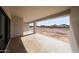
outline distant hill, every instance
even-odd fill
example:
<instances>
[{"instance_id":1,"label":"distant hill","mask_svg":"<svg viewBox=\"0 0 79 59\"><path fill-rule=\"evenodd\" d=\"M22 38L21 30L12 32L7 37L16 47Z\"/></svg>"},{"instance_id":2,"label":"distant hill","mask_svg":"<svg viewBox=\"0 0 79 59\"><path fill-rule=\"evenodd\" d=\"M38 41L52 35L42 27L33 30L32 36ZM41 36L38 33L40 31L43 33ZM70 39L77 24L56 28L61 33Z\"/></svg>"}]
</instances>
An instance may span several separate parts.
<instances>
[{"instance_id":1,"label":"distant hill","mask_svg":"<svg viewBox=\"0 0 79 59\"><path fill-rule=\"evenodd\" d=\"M45 28L69 28L70 26L66 24L62 24L58 25L54 24L54 25L47 26L43 25L39 26L36 27Z\"/></svg>"}]
</instances>

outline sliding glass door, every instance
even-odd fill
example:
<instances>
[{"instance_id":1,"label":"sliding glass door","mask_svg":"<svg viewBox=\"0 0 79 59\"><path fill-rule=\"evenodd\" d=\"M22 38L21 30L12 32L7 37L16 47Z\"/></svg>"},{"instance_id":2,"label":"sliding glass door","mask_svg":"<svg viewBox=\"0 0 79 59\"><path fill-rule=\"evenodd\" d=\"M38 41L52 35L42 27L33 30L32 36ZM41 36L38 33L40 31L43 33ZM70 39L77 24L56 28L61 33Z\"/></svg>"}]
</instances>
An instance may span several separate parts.
<instances>
[{"instance_id":1,"label":"sliding glass door","mask_svg":"<svg viewBox=\"0 0 79 59\"><path fill-rule=\"evenodd\" d=\"M0 52L4 52L6 48L8 42L10 38L10 19L8 17L0 7Z\"/></svg>"},{"instance_id":2,"label":"sliding glass door","mask_svg":"<svg viewBox=\"0 0 79 59\"><path fill-rule=\"evenodd\" d=\"M5 17L1 11L0 12L0 52L2 52L5 48Z\"/></svg>"}]
</instances>

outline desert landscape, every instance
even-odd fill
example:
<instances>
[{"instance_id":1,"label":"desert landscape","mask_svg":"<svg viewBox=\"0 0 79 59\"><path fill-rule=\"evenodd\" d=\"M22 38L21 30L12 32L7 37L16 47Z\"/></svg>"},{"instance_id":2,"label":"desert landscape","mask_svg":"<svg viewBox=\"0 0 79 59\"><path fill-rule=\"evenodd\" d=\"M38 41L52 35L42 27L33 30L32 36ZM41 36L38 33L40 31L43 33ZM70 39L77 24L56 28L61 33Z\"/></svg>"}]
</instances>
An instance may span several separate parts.
<instances>
[{"instance_id":1,"label":"desert landscape","mask_svg":"<svg viewBox=\"0 0 79 59\"><path fill-rule=\"evenodd\" d=\"M71 37L70 32L70 28L43 28L45 27L41 28L37 27L36 29L36 33L42 34L46 36L47 36L58 39L59 40L63 41L67 43L69 43L69 41ZM29 31L32 31L32 27L31 30Z\"/></svg>"}]
</instances>

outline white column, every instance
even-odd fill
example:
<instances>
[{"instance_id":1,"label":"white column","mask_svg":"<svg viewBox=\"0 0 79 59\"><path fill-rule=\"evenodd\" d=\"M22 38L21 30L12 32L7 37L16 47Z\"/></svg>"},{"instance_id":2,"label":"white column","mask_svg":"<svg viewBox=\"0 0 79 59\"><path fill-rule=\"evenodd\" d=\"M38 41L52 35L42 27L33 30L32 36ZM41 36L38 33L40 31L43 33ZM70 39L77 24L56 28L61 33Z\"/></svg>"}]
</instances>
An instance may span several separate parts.
<instances>
[{"instance_id":1,"label":"white column","mask_svg":"<svg viewBox=\"0 0 79 59\"><path fill-rule=\"evenodd\" d=\"M12 16L11 25L11 36L12 38L15 37L23 36L23 18L16 16Z\"/></svg>"},{"instance_id":2,"label":"white column","mask_svg":"<svg viewBox=\"0 0 79 59\"><path fill-rule=\"evenodd\" d=\"M29 24L28 23L24 23L23 26L23 32L29 31Z\"/></svg>"},{"instance_id":3,"label":"white column","mask_svg":"<svg viewBox=\"0 0 79 59\"><path fill-rule=\"evenodd\" d=\"M32 23L34 24L33 31L33 33L36 33L36 22Z\"/></svg>"},{"instance_id":4,"label":"white column","mask_svg":"<svg viewBox=\"0 0 79 59\"><path fill-rule=\"evenodd\" d=\"M72 39L70 40L73 52L79 52L79 7L71 7L71 8L70 21L72 33Z\"/></svg>"}]
</instances>

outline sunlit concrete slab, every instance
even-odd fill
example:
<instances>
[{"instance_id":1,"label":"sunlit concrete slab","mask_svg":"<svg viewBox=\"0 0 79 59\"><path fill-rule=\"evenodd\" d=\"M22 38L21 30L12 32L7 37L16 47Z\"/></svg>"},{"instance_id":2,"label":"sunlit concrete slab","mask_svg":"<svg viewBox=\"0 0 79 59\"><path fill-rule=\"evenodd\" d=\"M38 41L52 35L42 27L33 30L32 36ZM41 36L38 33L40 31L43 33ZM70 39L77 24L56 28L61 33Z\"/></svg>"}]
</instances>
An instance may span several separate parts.
<instances>
[{"instance_id":1,"label":"sunlit concrete slab","mask_svg":"<svg viewBox=\"0 0 79 59\"><path fill-rule=\"evenodd\" d=\"M24 34L22 35L26 35L31 34L34 32L32 31L26 31L22 33Z\"/></svg>"},{"instance_id":2,"label":"sunlit concrete slab","mask_svg":"<svg viewBox=\"0 0 79 59\"><path fill-rule=\"evenodd\" d=\"M48 52L53 53L61 53L68 52L66 53L72 52L71 47L69 43L65 43L65 42L57 40L58 39L48 37L40 34L32 34L34 35L24 36L26 37L21 37L21 39L25 48L27 51L27 52L32 53L32 52L35 53L44 53L42 52L46 53L50 53Z\"/></svg>"}]
</instances>

